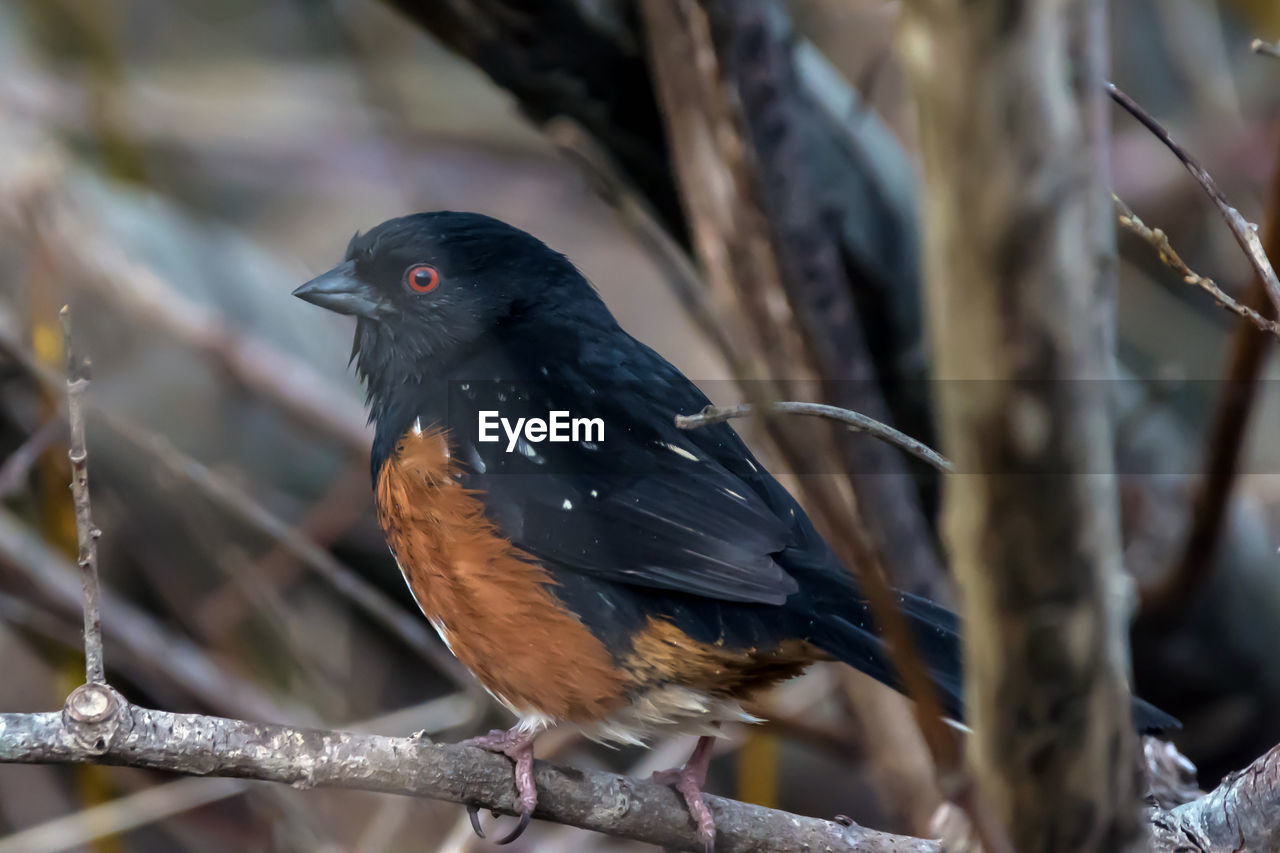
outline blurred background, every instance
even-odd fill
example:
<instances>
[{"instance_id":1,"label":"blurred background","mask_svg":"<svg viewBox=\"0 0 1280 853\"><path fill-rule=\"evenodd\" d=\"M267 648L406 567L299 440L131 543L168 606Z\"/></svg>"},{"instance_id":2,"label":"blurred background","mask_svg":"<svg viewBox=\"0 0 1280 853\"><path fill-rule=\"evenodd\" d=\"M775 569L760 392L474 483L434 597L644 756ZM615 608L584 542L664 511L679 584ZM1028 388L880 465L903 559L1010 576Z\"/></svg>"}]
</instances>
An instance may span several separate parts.
<instances>
[{"instance_id":1,"label":"blurred background","mask_svg":"<svg viewBox=\"0 0 1280 853\"><path fill-rule=\"evenodd\" d=\"M350 322L291 299L290 289L340 260L350 234L405 212L444 208L483 211L529 230L576 261L623 323L723 402L734 401L733 370L687 309L678 274L683 237L678 207L650 192L641 212L585 162L568 135L538 129L558 114L555 102L512 89L498 64L430 22L373 0L10 0L0 6L0 711L54 710L82 677L78 580L65 448L58 307L71 304L79 343L94 361L89 431L109 677L133 702L170 709L455 740L510 721L450 660L418 616L372 518L361 390L348 369ZM1137 691L1185 721L1174 739L1209 787L1280 739L1280 477L1280 427L1273 384L1224 385L1235 319L1121 232L1116 416L1126 563L1141 590L1164 584L1185 547L1210 424L1227 391L1257 399L1240 471L1213 558L1171 618L1139 618L1133 639ZM0 766L0 851L480 850L461 807L424 800L203 779L118 768ZM759 700L770 724L731 733L714 764L707 790L789 810L926 836L938 803L927 756L900 697L845 668L821 666ZM1280 61L1249 53L1251 38L1280 39L1280 7L1269 0L1113 0L1113 79L1172 129L1249 219L1260 222L1277 149ZM851 200L843 222L855 256L886 280L895 352L921 352L912 103L892 43L899 4L877 0L792 0L796 32L830 64L820 70L848 100L837 124L857 145L849 170L875 192L875 205ZM1190 267L1241 297L1250 269L1217 213L1179 163L1133 120L1114 113L1114 189L1150 226L1164 229ZM653 751L600 749L565 731L539 740L540 758L640 775L683 762L693 738L659 742ZM595 34L635 65L644 59L626 2L553 2L580 8ZM624 850L619 841L537 822L513 849ZM633 80L594 79L613 115L632 116ZM907 431L928 438L927 401L894 409ZM559 26L532 3L474 3L523 8L523 32ZM554 76L577 58L545 55L530 71ZM927 362L903 357L902 382L923 381ZM936 484L921 484L922 505L932 513Z\"/></svg>"}]
</instances>

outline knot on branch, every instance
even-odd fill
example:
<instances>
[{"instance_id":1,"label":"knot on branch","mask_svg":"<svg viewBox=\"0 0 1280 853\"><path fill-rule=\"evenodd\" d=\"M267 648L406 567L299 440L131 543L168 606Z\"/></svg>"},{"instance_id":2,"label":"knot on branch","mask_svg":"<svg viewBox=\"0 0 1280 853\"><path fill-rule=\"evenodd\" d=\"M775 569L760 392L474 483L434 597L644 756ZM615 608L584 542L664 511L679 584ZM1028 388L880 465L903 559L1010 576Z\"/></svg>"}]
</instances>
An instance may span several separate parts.
<instances>
[{"instance_id":1,"label":"knot on branch","mask_svg":"<svg viewBox=\"0 0 1280 853\"><path fill-rule=\"evenodd\" d=\"M68 697L64 705L63 717L68 730L81 747L97 756L107 752L120 732L127 732L131 722L127 704L118 692L106 684L91 682L77 687Z\"/></svg>"}]
</instances>

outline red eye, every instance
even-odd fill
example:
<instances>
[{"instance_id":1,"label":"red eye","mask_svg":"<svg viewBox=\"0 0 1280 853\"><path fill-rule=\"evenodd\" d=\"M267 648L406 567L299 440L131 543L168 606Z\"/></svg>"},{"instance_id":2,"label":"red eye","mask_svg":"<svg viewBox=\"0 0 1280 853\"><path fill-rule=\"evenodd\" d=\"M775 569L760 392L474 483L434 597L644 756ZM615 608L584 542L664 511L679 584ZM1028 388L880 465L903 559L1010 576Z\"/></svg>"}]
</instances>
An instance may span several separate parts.
<instances>
[{"instance_id":1,"label":"red eye","mask_svg":"<svg viewBox=\"0 0 1280 853\"><path fill-rule=\"evenodd\" d=\"M433 266L426 264L418 264L410 267L405 271L404 281L408 288L417 293L426 293L435 289L439 282L439 273Z\"/></svg>"}]
</instances>

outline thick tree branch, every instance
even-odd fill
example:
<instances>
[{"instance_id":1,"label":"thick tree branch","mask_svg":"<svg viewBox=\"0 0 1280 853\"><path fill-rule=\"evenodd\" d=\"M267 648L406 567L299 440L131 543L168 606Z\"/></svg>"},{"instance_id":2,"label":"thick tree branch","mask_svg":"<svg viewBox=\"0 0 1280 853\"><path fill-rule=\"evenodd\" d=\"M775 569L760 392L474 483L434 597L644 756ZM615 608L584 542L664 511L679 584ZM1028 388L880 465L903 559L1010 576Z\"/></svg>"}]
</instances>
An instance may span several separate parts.
<instances>
[{"instance_id":1,"label":"thick tree branch","mask_svg":"<svg viewBox=\"0 0 1280 853\"><path fill-rule=\"evenodd\" d=\"M301 788L332 787L434 798L512 814L518 808L508 760L490 753L457 745L435 744L422 737L399 738L352 732L314 730L152 710L129 704L114 689L92 683L76 690L60 713L0 714L0 763L115 764L204 776L265 780ZM540 794L537 818L677 849L701 850L680 797L669 787L602 772L573 770L536 762L535 775ZM1274 816L1280 809L1280 751L1277 747L1206 795L1170 809L1156 808L1149 813L1156 853L1225 853L1229 851L1273 849L1280 838ZM939 842L877 832L863 827L805 817L715 797L707 797L716 817L720 853L802 850L865 853L941 853Z\"/></svg>"},{"instance_id":2,"label":"thick tree branch","mask_svg":"<svg viewBox=\"0 0 1280 853\"><path fill-rule=\"evenodd\" d=\"M903 50L918 98L925 183L930 189L926 210L926 279L943 449L964 475L944 482L944 528L964 604L966 697L974 732L967 747L980 784L1021 853L1122 850L1138 843L1137 755L1126 684L1119 537L1104 384L1110 366L1100 348L1094 305L1102 271L1094 262L1097 186L1077 95L1104 84L1069 85L1069 19L1081 12L1082 0L942 0L909 11L902 30Z\"/></svg>"},{"instance_id":3,"label":"thick tree branch","mask_svg":"<svg viewBox=\"0 0 1280 853\"><path fill-rule=\"evenodd\" d=\"M1272 851L1280 848L1280 746L1276 746L1241 771L1230 775L1211 793L1168 811L1155 811L1151 817L1154 850L1178 853L1238 853L1242 851Z\"/></svg>"},{"instance_id":4,"label":"thick tree branch","mask_svg":"<svg viewBox=\"0 0 1280 853\"><path fill-rule=\"evenodd\" d=\"M514 815L518 810L509 760L471 747L433 744L423 739L304 729L150 710L129 704L115 691L102 685L84 685L72 694L62 712L35 714L0 714L0 762L120 764L201 775L226 776L281 782L299 788L327 786L429 797ZM534 772L540 795L537 818L683 850L702 850L681 797L669 787L601 772L564 769L538 762ZM941 853L935 842L888 834L708 796L717 822L717 851L805 850L898 851L905 853Z\"/></svg>"}]
</instances>

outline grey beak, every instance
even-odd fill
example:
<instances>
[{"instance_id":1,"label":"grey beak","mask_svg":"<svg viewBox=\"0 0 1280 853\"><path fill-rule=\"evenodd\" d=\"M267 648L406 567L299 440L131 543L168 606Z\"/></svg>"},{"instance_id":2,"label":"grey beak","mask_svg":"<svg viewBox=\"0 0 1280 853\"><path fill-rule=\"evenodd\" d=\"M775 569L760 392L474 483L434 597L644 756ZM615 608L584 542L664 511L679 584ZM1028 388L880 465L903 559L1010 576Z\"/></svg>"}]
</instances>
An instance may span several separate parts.
<instances>
[{"instance_id":1,"label":"grey beak","mask_svg":"<svg viewBox=\"0 0 1280 853\"><path fill-rule=\"evenodd\" d=\"M356 277L354 261L347 261L296 288L292 295L318 306L342 314L370 317L376 316L386 307L382 296L372 287Z\"/></svg>"}]
</instances>

